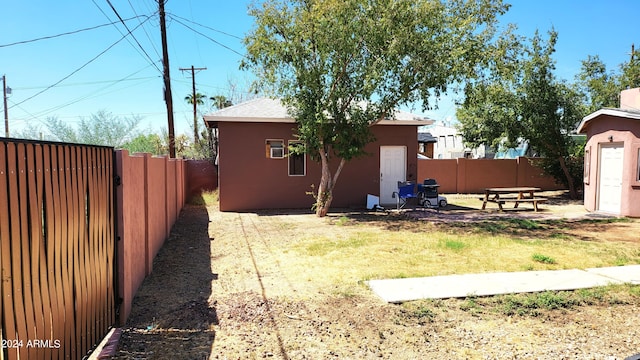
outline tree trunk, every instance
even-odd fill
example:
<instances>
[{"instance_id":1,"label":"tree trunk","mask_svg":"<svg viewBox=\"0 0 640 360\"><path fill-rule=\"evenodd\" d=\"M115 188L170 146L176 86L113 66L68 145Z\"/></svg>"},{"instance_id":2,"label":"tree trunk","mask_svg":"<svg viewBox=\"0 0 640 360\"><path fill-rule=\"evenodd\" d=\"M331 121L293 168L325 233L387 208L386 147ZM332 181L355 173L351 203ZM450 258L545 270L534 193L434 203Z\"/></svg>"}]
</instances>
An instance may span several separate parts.
<instances>
[{"instance_id":1,"label":"tree trunk","mask_svg":"<svg viewBox=\"0 0 640 360\"><path fill-rule=\"evenodd\" d=\"M318 192L316 198L315 210L318 217L324 217L328 213L333 197L332 193L333 189L343 167L346 162L343 158L340 163L333 177L329 165L329 160L325 153L321 150L320 152L321 158L321 164L322 170L320 183L318 187Z\"/></svg>"},{"instance_id":2,"label":"tree trunk","mask_svg":"<svg viewBox=\"0 0 640 360\"><path fill-rule=\"evenodd\" d=\"M566 165L566 164L565 160L563 156L559 156L558 160L559 160L561 168L567 180L567 182L569 189L569 195L571 199L577 199L577 192L574 185L573 178L570 173Z\"/></svg>"}]
</instances>

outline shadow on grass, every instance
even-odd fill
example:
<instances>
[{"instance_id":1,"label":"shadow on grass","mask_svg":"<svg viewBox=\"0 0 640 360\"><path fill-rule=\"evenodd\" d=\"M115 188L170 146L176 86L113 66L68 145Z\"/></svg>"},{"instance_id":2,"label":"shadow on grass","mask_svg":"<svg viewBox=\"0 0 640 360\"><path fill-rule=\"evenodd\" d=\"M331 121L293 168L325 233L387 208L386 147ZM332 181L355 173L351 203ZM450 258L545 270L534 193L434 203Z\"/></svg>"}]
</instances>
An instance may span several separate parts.
<instances>
[{"instance_id":1,"label":"shadow on grass","mask_svg":"<svg viewBox=\"0 0 640 360\"><path fill-rule=\"evenodd\" d=\"M520 214L531 215L531 211L521 209L503 212L488 212L469 207L453 205L451 204L437 212L433 209L426 209L417 208L402 212L390 211L385 212L363 211L344 211L330 214L326 217L330 223L337 226L357 226L366 225L377 226L389 231L408 231L417 232L440 231L455 233L472 233L490 235L508 235L516 237L541 239L562 238L571 238L583 241L595 241L592 235L617 227L622 223L634 221L626 218L619 218L608 216L573 219L559 219L545 218L540 211L536 213L539 218L529 218Z\"/></svg>"},{"instance_id":2,"label":"shadow on grass","mask_svg":"<svg viewBox=\"0 0 640 360\"><path fill-rule=\"evenodd\" d=\"M213 326L218 324L218 318L215 306L209 303L209 297L211 293L211 281L218 277L211 270L211 240L208 232L209 220L207 209L199 202L190 201L183 209L170 234L154 260L152 273L144 280L133 301L131 313L124 328L115 359L169 359L193 359L208 358L215 338Z\"/></svg>"}]
</instances>

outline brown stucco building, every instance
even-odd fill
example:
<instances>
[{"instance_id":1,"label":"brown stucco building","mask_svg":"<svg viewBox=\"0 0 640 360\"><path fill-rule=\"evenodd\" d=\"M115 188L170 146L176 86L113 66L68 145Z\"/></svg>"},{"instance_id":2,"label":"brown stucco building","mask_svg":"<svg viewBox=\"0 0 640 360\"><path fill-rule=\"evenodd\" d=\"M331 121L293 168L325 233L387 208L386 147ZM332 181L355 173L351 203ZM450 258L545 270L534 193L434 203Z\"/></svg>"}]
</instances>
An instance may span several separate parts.
<instances>
[{"instance_id":1,"label":"brown stucco building","mask_svg":"<svg viewBox=\"0 0 640 360\"><path fill-rule=\"evenodd\" d=\"M640 217L640 88L621 91L620 108L607 108L599 110L585 117L578 126L577 132L588 135L585 151L584 176L584 200L585 208L590 211L597 211L631 217Z\"/></svg>"},{"instance_id":2,"label":"brown stucco building","mask_svg":"<svg viewBox=\"0 0 640 360\"><path fill-rule=\"evenodd\" d=\"M296 142L296 123L279 100L260 98L226 108L204 116L205 121L209 127L217 128L219 137L218 180L220 207L221 211L239 211L261 209L310 208L315 200L308 194L319 181L321 174L320 166L305 155L289 156L288 148ZM365 207L367 194L380 195L380 203L395 203L391 196L397 188L397 181L417 180L417 126L432 124L432 120L420 118L407 112L397 111L391 119L384 119L370 128L377 141L367 145L365 149L368 155L351 161L346 164L335 187L332 207Z\"/></svg>"}]
</instances>

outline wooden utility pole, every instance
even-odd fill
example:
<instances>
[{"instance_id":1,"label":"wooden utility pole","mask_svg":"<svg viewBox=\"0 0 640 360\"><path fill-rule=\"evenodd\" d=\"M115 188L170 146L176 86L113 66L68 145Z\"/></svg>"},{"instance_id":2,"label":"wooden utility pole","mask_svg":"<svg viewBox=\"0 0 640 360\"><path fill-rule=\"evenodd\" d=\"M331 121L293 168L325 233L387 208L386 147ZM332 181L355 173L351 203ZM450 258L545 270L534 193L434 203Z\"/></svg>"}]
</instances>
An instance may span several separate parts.
<instances>
[{"instance_id":1,"label":"wooden utility pole","mask_svg":"<svg viewBox=\"0 0 640 360\"><path fill-rule=\"evenodd\" d=\"M195 71L206 70L206 67L202 68L195 68L193 65L189 68L179 68L180 71L191 71L192 83L192 93L193 113L194 119L193 117L194 137L194 145L198 142L199 137L198 132L197 109L197 102L198 102L195 83Z\"/></svg>"},{"instance_id":2,"label":"wooden utility pole","mask_svg":"<svg viewBox=\"0 0 640 360\"><path fill-rule=\"evenodd\" d=\"M5 129L5 137L9 137L10 133L9 132L9 125L8 112L7 99L7 95L6 76L4 75L2 76L3 84L3 97L4 109Z\"/></svg>"},{"instance_id":3,"label":"wooden utility pole","mask_svg":"<svg viewBox=\"0 0 640 360\"><path fill-rule=\"evenodd\" d=\"M169 154L170 158L176 158L175 143L175 137L174 126L173 109L172 96L170 78L170 71L168 54L166 33L165 14L164 5L167 0L158 0L159 8L160 25L163 57L164 96L167 110L169 143Z\"/></svg>"}]
</instances>

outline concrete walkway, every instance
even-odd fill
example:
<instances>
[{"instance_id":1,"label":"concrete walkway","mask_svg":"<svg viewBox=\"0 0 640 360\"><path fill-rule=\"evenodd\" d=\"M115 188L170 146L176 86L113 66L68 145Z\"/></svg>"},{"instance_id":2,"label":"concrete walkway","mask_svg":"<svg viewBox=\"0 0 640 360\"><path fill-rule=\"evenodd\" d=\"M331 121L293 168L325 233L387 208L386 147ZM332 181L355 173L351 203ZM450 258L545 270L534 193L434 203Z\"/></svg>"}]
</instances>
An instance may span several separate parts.
<instances>
[{"instance_id":1,"label":"concrete walkway","mask_svg":"<svg viewBox=\"0 0 640 360\"><path fill-rule=\"evenodd\" d=\"M372 280L367 282L371 289L386 302L397 303L421 299L456 298L530 292L571 290L626 283L640 284L640 265L597 268L582 270L575 269L567 270L515 272L501 273L469 274L415 278Z\"/></svg>"}]
</instances>

